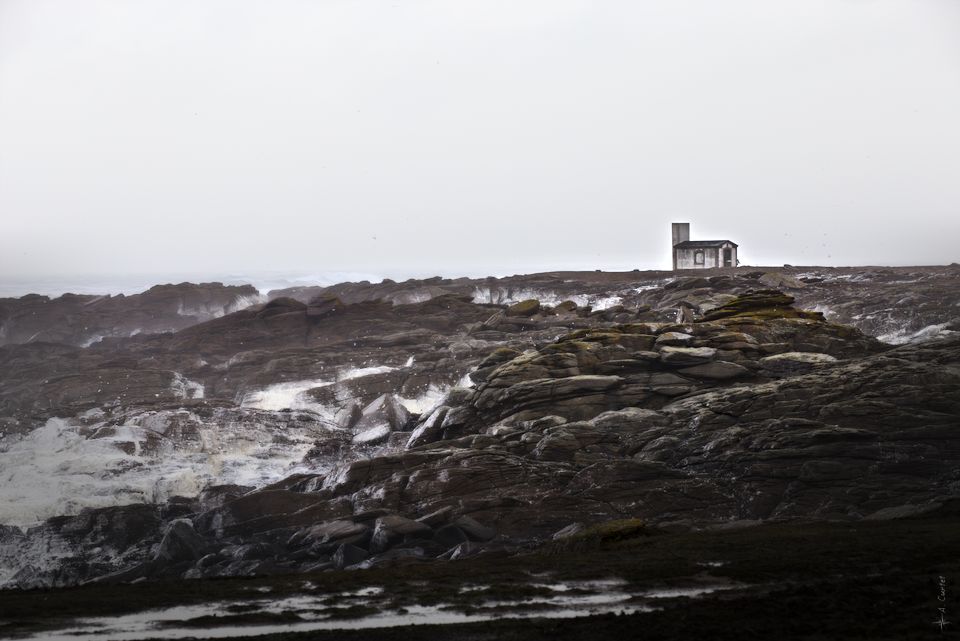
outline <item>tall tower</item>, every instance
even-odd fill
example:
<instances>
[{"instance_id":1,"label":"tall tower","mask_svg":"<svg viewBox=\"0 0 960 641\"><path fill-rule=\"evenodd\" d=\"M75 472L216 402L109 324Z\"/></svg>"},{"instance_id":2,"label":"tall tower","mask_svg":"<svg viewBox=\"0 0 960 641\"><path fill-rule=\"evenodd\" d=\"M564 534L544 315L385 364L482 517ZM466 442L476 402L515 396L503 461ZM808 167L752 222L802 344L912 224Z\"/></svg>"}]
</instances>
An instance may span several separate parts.
<instances>
[{"instance_id":1,"label":"tall tower","mask_svg":"<svg viewBox=\"0 0 960 641\"><path fill-rule=\"evenodd\" d=\"M690 239L690 223L672 223L672 238L671 251L673 263L673 269L677 270L677 254L674 248L677 244L686 241Z\"/></svg>"}]
</instances>

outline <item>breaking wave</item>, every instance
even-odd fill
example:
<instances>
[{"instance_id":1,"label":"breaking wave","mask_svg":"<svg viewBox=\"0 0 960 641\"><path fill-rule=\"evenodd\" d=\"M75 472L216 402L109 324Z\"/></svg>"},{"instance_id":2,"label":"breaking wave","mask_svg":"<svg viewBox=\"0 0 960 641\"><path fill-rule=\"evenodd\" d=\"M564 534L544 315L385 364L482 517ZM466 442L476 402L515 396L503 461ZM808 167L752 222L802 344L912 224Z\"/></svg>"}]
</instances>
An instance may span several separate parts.
<instances>
[{"instance_id":1,"label":"breaking wave","mask_svg":"<svg viewBox=\"0 0 960 641\"><path fill-rule=\"evenodd\" d=\"M905 329L899 329L877 336L878 340L889 344L898 345L923 342L952 335L958 332L948 329L949 323L942 323L927 326L917 331L912 331Z\"/></svg>"},{"instance_id":2,"label":"breaking wave","mask_svg":"<svg viewBox=\"0 0 960 641\"><path fill-rule=\"evenodd\" d=\"M482 287L474 289L473 302L480 304L494 304L511 305L521 301L533 299L538 300L541 304L553 307L565 301L572 301L580 307L590 306L594 310L603 310L622 303L622 297L617 295L595 294L585 294L561 295L553 291L526 289L513 290Z\"/></svg>"},{"instance_id":3,"label":"breaking wave","mask_svg":"<svg viewBox=\"0 0 960 641\"><path fill-rule=\"evenodd\" d=\"M164 501L171 496L195 496L210 484L232 484L256 486L272 482L293 471L317 440L330 432L323 423L253 414L214 417L209 423L185 410L149 412L118 426L98 425L84 427L66 419L55 418L28 434L0 447L0 524L27 527L54 516L78 514L82 509Z\"/></svg>"}]
</instances>

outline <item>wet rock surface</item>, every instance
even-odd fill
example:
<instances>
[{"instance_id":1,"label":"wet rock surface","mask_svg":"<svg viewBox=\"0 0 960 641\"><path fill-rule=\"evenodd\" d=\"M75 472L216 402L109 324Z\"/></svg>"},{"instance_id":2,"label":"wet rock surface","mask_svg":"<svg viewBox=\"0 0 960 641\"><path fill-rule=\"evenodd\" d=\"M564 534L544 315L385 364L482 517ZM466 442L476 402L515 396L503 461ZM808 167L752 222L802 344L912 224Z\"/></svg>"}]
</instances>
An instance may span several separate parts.
<instances>
[{"instance_id":1,"label":"wet rock surface","mask_svg":"<svg viewBox=\"0 0 960 641\"><path fill-rule=\"evenodd\" d=\"M960 489L960 335L955 333L960 272L947 268L734 271L704 274L555 274L497 279L364 283L272 293L271 300L169 333L105 339L86 348L45 340L0 346L0 458L6 466L26 458L37 468L33 477L16 467L9 488L42 482L46 461L29 452L57 453L56 469L74 469L94 455L105 462L94 483L65 487L89 500L46 505L31 522L12 508L0 508L0 522L24 527L0 530L0 581L11 587L68 586L80 583L284 574L507 554L598 523L630 517L664 529L796 519L879 520L938 513ZM872 291L889 298L908 277L924 284L899 308L907 341L895 347L860 330L880 327ZM26 504L30 493L5 490L5 507ZM834 309L842 294L863 303Z\"/></svg>"}]
</instances>

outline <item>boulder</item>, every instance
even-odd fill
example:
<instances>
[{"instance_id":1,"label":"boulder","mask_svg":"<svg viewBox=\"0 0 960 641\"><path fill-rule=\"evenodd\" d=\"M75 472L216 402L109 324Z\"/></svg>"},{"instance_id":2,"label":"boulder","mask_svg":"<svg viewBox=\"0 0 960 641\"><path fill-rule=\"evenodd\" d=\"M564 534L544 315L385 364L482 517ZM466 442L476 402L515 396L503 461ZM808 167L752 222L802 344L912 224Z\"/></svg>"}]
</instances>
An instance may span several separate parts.
<instances>
[{"instance_id":1,"label":"boulder","mask_svg":"<svg viewBox=\"0 0 960 641\"><path fill-rule=\"evenodd\" d=\"M397 515L389 515L377 519L370 546L370 551L374 553L382 552L398 542L412 538L430 538L433 533L432 528L423 522L413 520Z\"/></svg>"},{"instance_id":2,"label":"boulder","mask_svg":"<svg viewBox=\"0 0 960 641\"><path fill-rule=\"evenodd\" d=\"M828 354L808 352L784 352L759 359L759 364L766 370L779 374L790 374L805 373L817 368L837 362L836 358Z\"/></svg>"},{"instance_id":3,"label":"boulder","mask_svg":"<svg viewBox=\"0 0 960 641\"><path fill-rule=\"evenodd\" d=\"M352 429L358 423L362 416L362 411L358 403L350 401L347 405L338 410L333 421L339 429Z\"/></svg>"},{"instance_id":4,"label":"boulder","mask_svg":"<svg viewBox=\"0 0 960 641\"><path fill-rule=\"evenodd\" d=\"M154 556L154 560L169 563L174 563L184 561L193 561L201 558L206 554L207 546L204 540L195 530L192 522L187 519L178 519L169 523Z\"/></svg>"},{"instance_id":5,"label":"boulder","mask_svg":"<svg viewBox=\"0 0 960 641\"><path fill-rule=\"evenodd\" d=\"M694 340L693 336L688 334L670 331L672 332L664 332L657 337L654 345L657 349L666 346L687 346Z\"/></svg>"},{"instance_id":6,"label":"boulder","mask_svg":"<svg viewBox=\"0 0 960 641\"><path fill-rule=\"evenodd\" d=\"M387 441L391 432L405 430L410 420L410 414L394 394L383 394L364 408L359 419L353 427L353 443L362 446L381 444Z\"/></svg>"},{"instance_id":7,"label":"boulder","mask_svg":"<svg viewBox=\"0 0 960 641\"><path fill-rule=\"evenodd\" d=\"M698 365L710 362L716 357L716 349L707 347L701 347L697 348L689 347L672 347L668 346L660 349L660 361L665 364L674 366L693 365Z\"/></svg>"},{"instance_id":8,"label":"boulder","mask_svg":"<svg viewBox=\"0 0 960 641\"><path fill-rule=\"evenodd\" d=\"M549 461L572 461L576 453L581 448L580 444L575 435L562 429L558 429L546 435L538 441L536 446L530 455L538 460Z\"/></svg>"},{"instance_id":9,"label":"boulder","mask_svg":"<svg viewBox=\"0 0 960 641\"><path fill-rule=\"evenodd\" d=\"M405 429L410 419L410 413L394 394L383 394L368 405L362 411L361 416L353 428L358 432L377 426L386 425L393 431L400 431Z\"/></svg>"},{"instance_id":10,"label":"boulder","mask_svg":"<svg viewBox=\"0 0 960 641\"><path fill-rule=\"evenodd\" d=\"M528 299L514 304L507 308L505 312L506 316L513 317L521 317L525 318L533 316L540 311L541 304L537 299Z\"/></svg>"},{"instance_id":11,"label":"boulder","mask_svg":"<svg viewBox=\"0 0 960 641\"><path fill-rule=\"evenodd\" d=\"M352 438L352 444L359 446L368 446L384 444L389 440L392 432L389 424L381 424L355 433Z\"/></svg>"},{"instance_id":12,"label":"boulder","mask_svg":"<svg viewBox=\"0 0 960 641\"><path fill-rule=\"evenodd\" d=\"M436 408L424 418L419 423L412 431L406 444L407 449L412 448L425 444L433 442L442 438L443 430L443 423L450 408L445 405Z\"/></svg>"},{"instance_id":13,"label":"boulder","mask_svg":"<svg viewBox=\"0 0 960 641\"><path fill-rule=\"evenodd\" d=\"M798 318L824 322L823 313L798 310L793 307L795 298L778 290L760 290L748 292L737 297L725 304L704 314L698 322L709 322L736 317L747 317L755 320L785 318Z\"/></svg>"}]
</instances>

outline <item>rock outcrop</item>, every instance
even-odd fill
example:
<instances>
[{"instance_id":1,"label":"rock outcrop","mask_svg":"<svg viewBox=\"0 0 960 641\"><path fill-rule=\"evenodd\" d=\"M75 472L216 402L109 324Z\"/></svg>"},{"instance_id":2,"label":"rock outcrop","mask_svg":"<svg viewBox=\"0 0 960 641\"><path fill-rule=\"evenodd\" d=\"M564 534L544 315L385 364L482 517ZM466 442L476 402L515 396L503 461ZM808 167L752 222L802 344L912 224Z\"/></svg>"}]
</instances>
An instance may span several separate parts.
<instances>
[{"instance_id":1,"label":"rock outcrop","mask_svg":"<svg viewBox=\"0 0 960 641\"><path fill-rule=\"evenodd\" d=\"M631 518L672 531L748 520L901 518L945 510L960 481L960 338L945 320L943 338L893 347L805 303L825 284L800 274L738 271L727 274L684 275L647 286L621 286L626 275L497 279L347 285L299 291L167 334L107 338L88 348L37 341L0 348L0 457L22 437L67 435L70 446L116 452L105 475L123 475L178 460L217 459L219 473L197 473L151 497L131 491L131 504L73 510L22 530L0 527L0 581L23 587L162 578L199 578L369 567L517 550L605 520ZM553 287L550 299L530 297L531 284ZM263 470L272 458L284 463Z\"/></svg>"},{"instance_id":2,"label":"rock outcrop","mask_svg":"<svg viewBox=\"0 0 960 641\"><path fill-rule=\"evenodd\" d=\"M230 313L261 301L259 292L251 286L226 286L220 283L182 283L177 285L157 285L140 294L109 296L65 294L54 299L38 295L0 299L0 345L37 342L53 342L85 347L108 337L118 337L174 331Z\"/></svg>"}]
</instances>

